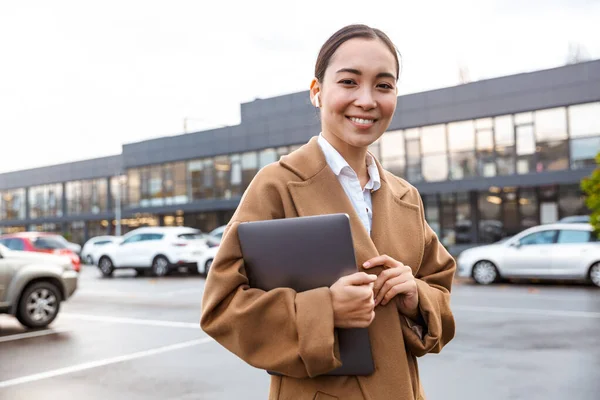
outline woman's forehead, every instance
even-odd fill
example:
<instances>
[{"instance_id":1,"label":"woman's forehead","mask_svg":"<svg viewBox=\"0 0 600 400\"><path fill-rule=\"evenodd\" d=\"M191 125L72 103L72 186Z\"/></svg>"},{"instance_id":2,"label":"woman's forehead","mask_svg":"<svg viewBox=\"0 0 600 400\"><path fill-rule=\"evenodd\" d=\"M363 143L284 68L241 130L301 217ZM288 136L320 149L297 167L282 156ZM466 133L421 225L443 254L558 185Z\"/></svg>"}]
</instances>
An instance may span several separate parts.
<instances>
[{"instance_id":1,"label":"woman's forehead","mask_svg":"<svg viewBox=\"0 0 600 400\"><path fill-rule=\"evenodd\" d=\"M341 69L356 69L366 74L372 72L376 74L382 72L389 72L396 76L396 63L395 58L391 51L381 40L377 39L354 38L340 45L331 58L325 74L335 73Z\"/></svg>"}]
</instances>

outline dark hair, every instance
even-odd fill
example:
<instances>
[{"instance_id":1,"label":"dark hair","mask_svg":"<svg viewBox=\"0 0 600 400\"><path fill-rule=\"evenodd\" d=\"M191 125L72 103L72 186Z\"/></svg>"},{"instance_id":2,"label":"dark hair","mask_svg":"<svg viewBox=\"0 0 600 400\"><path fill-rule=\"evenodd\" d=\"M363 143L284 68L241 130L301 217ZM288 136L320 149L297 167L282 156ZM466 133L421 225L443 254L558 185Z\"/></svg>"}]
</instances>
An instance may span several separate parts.
<instances>
[{"instance_id":1,"label":"dark hair","mask_svg":"<svg viewBox=\"0 0 600 400\"><path fill-rule=\"evenodd\" d=\"M359 24L347 26L339 30L330 37L323 45L320 50L315 67L315 76L319 82L322 82L327 68L332 57L339 47L348 40L356 38L379 39L387 46L394 56L396 63L396 78L399 79L400 67L400 62L399 53L396 47L387 35L379 29L372 28L368 26Z\"/></svg>"}]
</instances>

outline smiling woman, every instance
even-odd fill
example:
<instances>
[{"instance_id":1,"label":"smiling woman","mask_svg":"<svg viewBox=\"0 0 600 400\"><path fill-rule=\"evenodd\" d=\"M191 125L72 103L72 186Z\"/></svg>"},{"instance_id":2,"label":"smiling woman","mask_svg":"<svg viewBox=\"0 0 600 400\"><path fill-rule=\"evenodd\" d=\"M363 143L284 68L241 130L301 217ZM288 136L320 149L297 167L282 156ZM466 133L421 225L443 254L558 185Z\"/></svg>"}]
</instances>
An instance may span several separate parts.
<instances>
[{"instance_id":1,"label":"smiling woman","mask_svg":"<svg viewBox=\"0 0 600 400\"><path fill-rule=\"evenodd\" d=\"M384 169L369 149L388 129L396 108L397 84L400 68L398 52L388 37L381 31L362 25L351 25L340 30L327 40L320 51L310 89L311 102L321 111L321 134L287 156L262 167L250 184L227 227L207 278L202 306L201 327L222 345L252 365L272 372L270 399L414 400L423 398L416 358L430 352L439 352L454 336L455 326L450 307L450 290L456 265L425 220L421 197L414 187ZM349 216L356 259L356 272L326 286L300 292L287 287L264 291L250 286L237 232L240 222L299 217L343 212ZM342 365L336 329L368 328L375 371L369 375L339 376L335 370ZM266 243L264 251L273 251Z\"/></svg>"}]
</instances>

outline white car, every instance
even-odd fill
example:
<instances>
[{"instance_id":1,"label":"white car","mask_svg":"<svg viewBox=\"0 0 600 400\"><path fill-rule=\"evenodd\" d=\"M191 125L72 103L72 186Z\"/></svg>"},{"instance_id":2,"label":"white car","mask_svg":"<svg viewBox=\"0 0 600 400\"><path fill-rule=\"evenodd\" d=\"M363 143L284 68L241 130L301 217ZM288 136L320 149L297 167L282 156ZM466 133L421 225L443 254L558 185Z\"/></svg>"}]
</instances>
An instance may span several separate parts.
<instances>
[{"instance_id":1,"label":"white car","mask_svg":"<svg viewBox=\"0 0 600 400\"><path fill-rule=\"evenodd\" d=\"M219 246L212 246L207 249L198 261L197 266L198 274L202 275L207 276L213 261L217 253Z\"/></svg>"},{"instance_id":2,"label":"white car","mask_svg":"<svg viewBox=\"0 0 600 400\"><path fill-rule=\"evenodd\" d=\"M457 261L458 267L458 276L465 277L470 277L480 284L490 284L502 278L523 278L591 280L593 284L600 287L600 243L594 233L591 225L574 223L562 224L557 223L538 226L530 228L506 240L493 244L467 249L460 254Z\"/></svg>"},{"instance_id":3,"label":"white car","mask_svg":"<svg viewBox=\"0 0 600 400\"><path fill-rule=\"evenodd\" d=\"M98 259L94 257L99 251L98 247L108 244L116 243L120 241L122 237L108 236L99 236L91 238L85 243L81 251L81 258L83 262L90 265L94 265L98 260Z\"/></svg>"},{"instance_id":4,"label":"white car","mask_svg":"<svg viewBox=\"0 0 600 400\"><path fill-rule=\"evenodd\" d=\"M201 231L192 228L182 227L146 227L133 230L124 236L122 241L118 243L105 244L97 254L99 269L104 276L111 276L115 269L126 268L132 268L141 274L150 270L155 276L166 276L173 268L186 267L195 273L198 269L198 263L203 254L207 251L208 247Z\"/></svg>"},{"instance_id":5,"label":"white car","mask_svg":"<svg viewBox=\"0 0 600 400\"><path fill-rule=\"evenodd\" d=\"M76 243L70 242L60 235L55 235L56 239L62 243L63 245L74 253L78 255L79 255L82 249L82 246Z\"/></svg>"}]
</instances>

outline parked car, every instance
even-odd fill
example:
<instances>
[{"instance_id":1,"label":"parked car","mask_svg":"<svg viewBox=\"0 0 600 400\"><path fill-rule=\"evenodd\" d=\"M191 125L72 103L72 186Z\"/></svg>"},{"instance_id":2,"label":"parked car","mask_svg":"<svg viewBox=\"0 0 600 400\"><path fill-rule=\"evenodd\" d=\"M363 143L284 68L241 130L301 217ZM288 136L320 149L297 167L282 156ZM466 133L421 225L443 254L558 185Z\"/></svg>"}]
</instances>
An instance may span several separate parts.
<instances>
[{"instance_id":1,"label":"parked car","mask_svg":"<svg viewBox=\"0 0 600 400\"><path fill-rule=\"evenodd\" d=\"M222 239L222 237L227 225L223 225L216 228L210 232L206 235L208 245L211 247L215 247L219 246Z\"/></svg>"},{"instance_id":2,"label":"parked car","mask_svg":"<svg viewBox=\"0 0 600 400\"><path fill-rule=\"evenodd\" d=\"M77 288L78 274L74 269L70 257L32 252L11 250L0 244L0 313L13 315L25 326L31 328L42 328L50 324L59 313L60 303L70 298Z\"/></svg>"},{"instance_id":3,"label":"parked car","mask_svg":"<svg viewBox=\"0 0 600 400\"><path fill-rule=\"evenodd\" d=\"M502 278L526 278L590 280L593 284L600 287L600 243L592 231L591 224L560 224L556 223L538 226L530 228L510 238L498 243L467 249L460 254L457 261L458 267L458 275L464 277L470 277L479 284L490 284Z\"/></svg>"},{"instance_id":4,"label":"parked car","mask_svg":"<svg viewBox=\"0 0 600 400\"><path fill-rule=\"evenodd\" d=\"M115 269L126 268L134 268L140 275L150 270L154 276L165 276L173 269L186 266L192 272L198 271L198 262L203 254L208 248L202 232L196 229L184 227L146 227L134 230L125 235L120 243L112 243L101 246L97 256L99 269L104 276L111 276Z\"/></svg>"},{"instance_id":5,"label":"parked car","mask_svg":"<svg viewBox=\"0 0 600 400\"><path fill-rule=\"evenodd\" d=\"M91 265L95 265L96 260L95 255L102 250L97 248L99 247L108 244L121 242L122 238L117 236L98 236L89 239L84 245L81 251L81 258L86 264Z\"/></svg>"},{"instance_id":6,"label":"parked car","mask_svg":"<svg viewBox=\"0 0 600 400\"><path fill-rule=\"evenodd\" d=\"M69 256L75 271L80 272L80 258L61 241L62 236L53 233L37 232L19 232L21 233L8 234L0 236L0 243L11 250L56 254Z\"/></svg>"},{"instance_id":7,"label":"parked car","mask_svg":"<svg viewBox=\"0 0 600 400\"><path fill-rule=\"evenodd\" d=\"M202 255L197 262L197 272L202 275L207 276L213 261L217 253L219 246L212 246L207 249Z\"/></svg>"},{"instance_id":8,"label":"parked car","mask_svg":"<svg viewBox=\"0 0 600 400\"><path fill-rule=\"evenodd\" d=\"M60 235L55 235L55 237L58 241L62 242L65 246L67 248L79 256L80 256L82 248L83 247L79 244L68 241L67 239Z\"/></svg>"},{"instance_id":9,"label":"parked car","mask_svg":"<svg viewBox=\"0 0 600 400\"><path fill-rule=\"evenodd\" d=\"M578 215L574 216L571 216L565 217L559 220L558 223L590 223L590 216L588 215Z\"/></svg>"}]
</instances>

